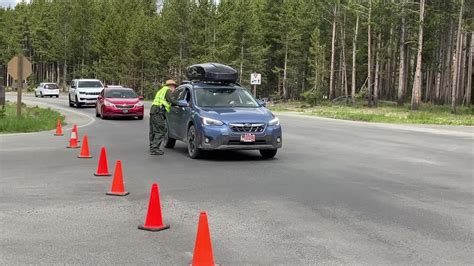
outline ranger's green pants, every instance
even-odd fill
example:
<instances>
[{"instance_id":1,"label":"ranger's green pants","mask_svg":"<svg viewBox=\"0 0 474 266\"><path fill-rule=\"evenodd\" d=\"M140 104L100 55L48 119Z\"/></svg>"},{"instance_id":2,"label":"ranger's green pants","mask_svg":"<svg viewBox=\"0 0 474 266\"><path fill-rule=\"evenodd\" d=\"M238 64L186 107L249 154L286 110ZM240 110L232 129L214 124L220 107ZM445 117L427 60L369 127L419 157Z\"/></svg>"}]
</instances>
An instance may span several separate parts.
<instances>
[{"instance_id":1,"label":"ranger's green pants","mask_svg":"<svg viewBox=\"0 0 474 266\"><path fill-rule=\"evenodd\" d=\"M164 108L160 108L154 105L152 105L150 112L150 126L149 131L150 151L151 153L160 152L161 145L165 136L167 128L166 125L166 121L165 112Z\"/></svg>"}]
</instances>

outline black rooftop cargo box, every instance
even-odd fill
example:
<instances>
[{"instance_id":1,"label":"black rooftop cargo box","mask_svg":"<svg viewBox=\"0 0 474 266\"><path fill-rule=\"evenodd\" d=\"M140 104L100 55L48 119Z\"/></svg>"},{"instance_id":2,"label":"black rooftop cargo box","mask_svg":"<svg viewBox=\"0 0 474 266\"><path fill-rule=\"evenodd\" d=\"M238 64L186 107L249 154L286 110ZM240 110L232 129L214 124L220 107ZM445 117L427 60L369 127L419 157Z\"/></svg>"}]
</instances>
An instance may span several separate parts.
<instances>
[{"instance_id":1,"label":"black rooftop cargo box","mask_svg":"<svg viewBox=\"0 0 474 266\"><path fill-rule=\"evenodd\" d=\"M201 64L198 64L187 67L187 78L191 80L207 81L220 82L224 82L233 83L237 81L238 75L236 70L229 66L217 63L205 63Z\"/></svg>"}]
</instances>

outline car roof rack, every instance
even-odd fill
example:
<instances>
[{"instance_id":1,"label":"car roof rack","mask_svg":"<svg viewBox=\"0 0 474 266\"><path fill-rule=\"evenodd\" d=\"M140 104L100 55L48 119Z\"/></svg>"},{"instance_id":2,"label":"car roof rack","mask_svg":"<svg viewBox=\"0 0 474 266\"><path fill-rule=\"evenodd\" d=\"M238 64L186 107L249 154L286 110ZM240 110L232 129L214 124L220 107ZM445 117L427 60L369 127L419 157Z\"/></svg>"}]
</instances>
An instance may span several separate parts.
<instances>
[{"instance_id":1,"label":"car roof rack","mask_svg":"<svg viewBox=\"0 0 474 266\"><path fill-rule=\"evenodd\" d=\"M204 63L200 64L192 65L187 68L186 76L191 80L195 82L217 82L221 84L224 83L235 83L238 78L238 74L236 70L229 66L217 63Z\"/></svg>"},{"instance_id":2,"label":"car roof rack","mask_svg":"<svg viewBox=\"0 0 474 266\"><path fill-rule=\"evenodd\" d=\"M234 82L218 81L207 81L197 80L193 80L188 83L195 84L202 84L219 85L234 85L241 86L238 82Z\"/></svg>"}]
</instances>

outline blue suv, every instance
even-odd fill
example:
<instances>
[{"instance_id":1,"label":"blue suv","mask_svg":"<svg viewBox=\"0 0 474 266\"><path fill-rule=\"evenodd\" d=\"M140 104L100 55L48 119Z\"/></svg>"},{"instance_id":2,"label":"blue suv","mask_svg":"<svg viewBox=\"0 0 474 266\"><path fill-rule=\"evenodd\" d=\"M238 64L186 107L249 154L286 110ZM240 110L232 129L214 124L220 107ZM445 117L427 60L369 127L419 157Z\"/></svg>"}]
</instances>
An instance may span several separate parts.
<instances>
[{"instance_id":1,"label":"blue suv","mask_svg":"<svg viewBox=\"0 0 474 266\"><path fill-rule=\"evenodd\" d=\"M248 90L235 83L238 73L233 69L227 66L215 63L207 63L188 67L188 76L192 81L184 83L177 88L177 105L173 106L167 116L167 125L168 129L165 141L165 148L173 148L177 139L187 143L188 153L191 158L201 158L203 150L259 150L263 158L273 158L276 154L278 149L282 147L282 130L278 119L265 107L263 103L256 100Z\"/></svg>"}]
</instances>

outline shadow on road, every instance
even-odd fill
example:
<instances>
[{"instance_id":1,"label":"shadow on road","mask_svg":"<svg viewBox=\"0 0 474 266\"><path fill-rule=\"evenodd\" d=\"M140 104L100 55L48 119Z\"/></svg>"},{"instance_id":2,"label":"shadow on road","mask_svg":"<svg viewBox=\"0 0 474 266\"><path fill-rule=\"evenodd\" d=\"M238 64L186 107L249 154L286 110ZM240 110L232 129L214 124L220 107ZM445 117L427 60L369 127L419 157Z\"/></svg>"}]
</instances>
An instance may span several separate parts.
<instances>
[{"instance_id":1,"label":"shadow on road","mask_svg":"<svg viewBox=\"0 0 474 266\"><path fill-rule=\"evenodd\" d=\"M199 160L210 161L275 161L279 158L271 159L263 159L260 155L258 151L205 151L201 159ZM184 156L188 157L188 152L186 147L175 147L174 150L179 153L180 153Z\"/></svg>"}]
</instances>

